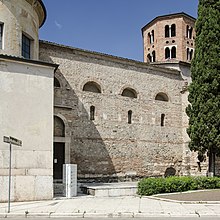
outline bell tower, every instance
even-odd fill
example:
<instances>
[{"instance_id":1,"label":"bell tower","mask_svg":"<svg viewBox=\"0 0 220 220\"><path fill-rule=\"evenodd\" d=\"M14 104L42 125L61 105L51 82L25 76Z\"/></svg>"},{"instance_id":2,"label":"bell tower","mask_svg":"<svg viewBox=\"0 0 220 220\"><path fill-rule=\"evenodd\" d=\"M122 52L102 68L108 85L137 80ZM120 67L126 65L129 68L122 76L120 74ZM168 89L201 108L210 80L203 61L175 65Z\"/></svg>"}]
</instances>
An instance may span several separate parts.
<instances>
[{"instance_id":1,"label":"bell tower","mask_svg":"<svg viewBox=\"0 0 220 220\"><path fill-rule=\"evenodd\" d=\"M46 18L46 10L44 5L41 0L0 0L0 53L3 54L26 58L29 59L38 60L39 50L39 38L38 33L39 29L43 24Z\"/></svg>"},{"instance_id":2,"label":"bell tower","mask_svg":"<svg viewBox=\"0 0 220 220\"><path fill-rule=\"evenodd\" d=\"M194 52L195 44L194 39L195 41L195 29L194 27L196 19L191 16L187 14L182 12L182 13L171 14L167 15L159 16L154 19L147 24L142 28L142 32L144 49L144 62L150 62L148 63L159 62L165 63L167 62L178 61L182 61L190 63L192 59Z\"/></svg>"}]
</instances>

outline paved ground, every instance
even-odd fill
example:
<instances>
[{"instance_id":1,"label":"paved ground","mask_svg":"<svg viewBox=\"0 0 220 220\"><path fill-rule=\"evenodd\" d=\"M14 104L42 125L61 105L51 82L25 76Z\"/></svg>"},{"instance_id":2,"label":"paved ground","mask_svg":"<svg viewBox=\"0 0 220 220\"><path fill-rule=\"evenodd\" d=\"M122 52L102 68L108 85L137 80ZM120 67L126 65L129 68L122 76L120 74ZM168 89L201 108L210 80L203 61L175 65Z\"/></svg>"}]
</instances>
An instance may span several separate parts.
<instances>
[{"instance_id":1,"label":"paved ground","mask_svg":"<svg viewBox=\"0 0 220 220\"><path fill-rule=\"evenodd\" d=\"M192 217L220 217L220 190L211 190L209 191L205 191L186 193L181 193L169 195L159 195L152 197L127 196L119 197L104 197L80 196L69 199L56 199L49 201L21 202L11 203L11 213L7 215L7 203L0 203L0 218L9 217L30 217L76 217L80 218L87 217L122 217L126 218L131 217L183 217L187 218ZM188 202L178 201L174 201L172 199L181 200L187 200ZM194 201L190 203L189 200ZM172 200L168 200L170 197ZM195 202L198 198L199 200Z\"/></svg>"}]
</instances>

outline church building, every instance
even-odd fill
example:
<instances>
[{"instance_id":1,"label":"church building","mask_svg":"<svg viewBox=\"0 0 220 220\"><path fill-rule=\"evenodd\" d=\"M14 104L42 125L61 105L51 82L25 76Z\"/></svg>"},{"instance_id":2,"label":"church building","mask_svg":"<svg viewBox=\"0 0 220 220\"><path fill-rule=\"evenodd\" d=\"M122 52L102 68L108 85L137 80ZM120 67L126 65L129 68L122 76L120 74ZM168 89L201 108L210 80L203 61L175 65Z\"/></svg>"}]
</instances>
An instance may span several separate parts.
<instances>
[{"instance_id":1,"label":"church building","mask_svg":"<svg viewBox=\"0 0 220 220\"><path fill-rule=\"evenodd\" d=\"M0 0L0 98L1 102L0 111L0 136L2 140L0 144L0 201L7 201L8 197L9 144L3 141L4 136L15 137L22 141L22 146L12 146L12 190L11 197L13 201L48 199L53 198L54 185L63 183L63 164L77 164L78 182L108 182L137 180L144 177L154 177L174 175L207 175L208 159L201 163L197 160L197 154L190 151L188 147L189 138L186 132L188 121L185 109L188 104L188 93L187 88L191 80L190 75L190 63L193 57L195 46L195 19L186 13L179 13L160 16L155 18L142 28L144 55L144 61L142 62L76 48L47 41L39 40L38 31L45 21L47 13L42 0Z\"/></svg>"}]
</instances>

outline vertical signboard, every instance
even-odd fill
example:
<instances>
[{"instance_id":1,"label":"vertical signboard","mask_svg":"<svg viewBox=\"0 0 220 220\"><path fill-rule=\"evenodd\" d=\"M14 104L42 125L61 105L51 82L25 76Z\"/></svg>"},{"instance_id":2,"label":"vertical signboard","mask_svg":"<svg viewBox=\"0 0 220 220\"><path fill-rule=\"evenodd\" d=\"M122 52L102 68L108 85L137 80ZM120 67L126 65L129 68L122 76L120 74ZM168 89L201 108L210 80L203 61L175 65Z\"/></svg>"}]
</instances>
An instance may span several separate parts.
<instances>
[{"instance_id":1,"label":"vertical signboard","mask_svg":"<svg viewBox=\"0 0 220 220\"><path fill-rule=\"evenodd\" d=\"M76 196L77 196L77 165L75 164L64 164L63 167L63 179L64 191L64 195L65 197L70 198Z\"/></svg>"},{"instance_id":2,"label":"vertical signboard","mask_svg":"<svg viewBox=\"0 0 220 220\"><path fill-rule=\"evenodd\" d=\"M11 189L11 175L12 163L11 159L12 161L12 145L20 146L21 148L22 144L22 141L16 138L9 136L10 137L6 136L3 136L3 142L8 143L9 143L9 190L8 194L9 192L8 199L8 213L10 213L10 205Z\"/></svg>"}]
</instances>

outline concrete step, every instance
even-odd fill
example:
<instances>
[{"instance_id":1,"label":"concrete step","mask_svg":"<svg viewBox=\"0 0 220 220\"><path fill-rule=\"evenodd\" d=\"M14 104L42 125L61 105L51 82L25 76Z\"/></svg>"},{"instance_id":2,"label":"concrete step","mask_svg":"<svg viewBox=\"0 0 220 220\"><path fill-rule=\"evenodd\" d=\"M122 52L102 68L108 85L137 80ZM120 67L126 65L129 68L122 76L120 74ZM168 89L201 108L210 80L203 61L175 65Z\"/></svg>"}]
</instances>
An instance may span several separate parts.
<instances>
[{"instance_id":1,"label":"concrete step","mask_svg":"<svg viewBox=\"0 0 220 220\"><path fill-rule=\"evenodd\" d=\"M54 196L57 197L62 197L63 195L63 189L64 191L63 184L61 183L55 183L53 184L54 188Z\"/></svg>"},{"instance_id":2,"label":"concrete step","mask_svg":"<svg viewBox=\"0 0 220 220\"><path fill-rule=\"evenodd\" d=\"M82 184L80 188L84 194L92 195L98 197L108 197L127 196L132 196L137 195L137 182L123 182L119 183L94 183Z\"/></svg>"}]
</instances>

